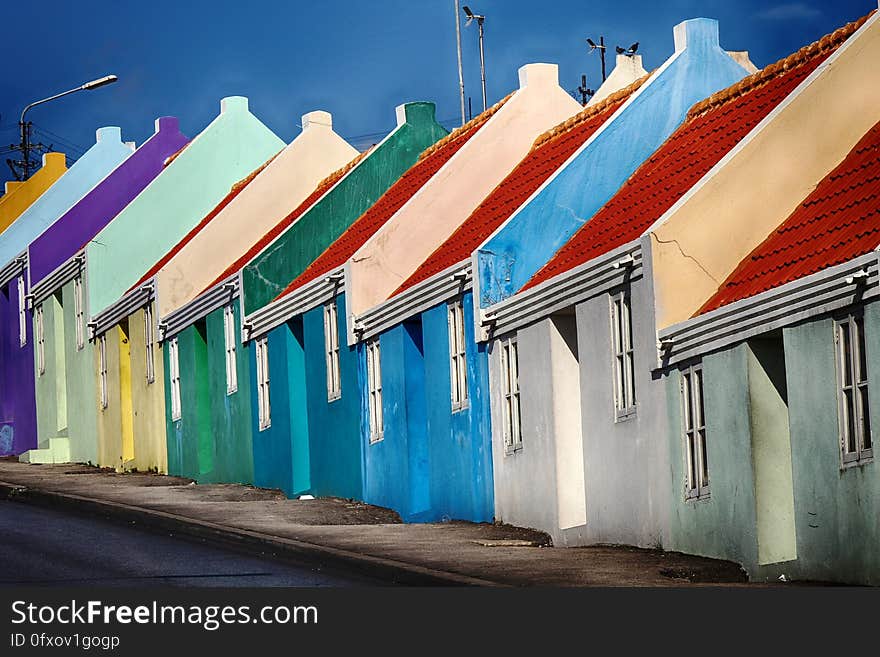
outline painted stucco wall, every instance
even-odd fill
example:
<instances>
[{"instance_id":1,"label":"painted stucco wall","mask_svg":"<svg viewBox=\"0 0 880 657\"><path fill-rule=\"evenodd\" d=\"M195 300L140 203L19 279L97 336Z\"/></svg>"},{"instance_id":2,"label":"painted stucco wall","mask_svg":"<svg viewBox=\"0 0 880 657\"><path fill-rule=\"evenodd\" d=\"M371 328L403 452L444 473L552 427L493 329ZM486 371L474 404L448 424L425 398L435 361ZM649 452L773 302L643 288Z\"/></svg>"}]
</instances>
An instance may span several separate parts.
<instances>
[{"instance_id":1,"label":"painted stucco wall","mask_svg":"<svg viewBox=\"0 0 880 657\"><path fill-rule=\"evenodd\" d=\"M238 257L306 198L324 178L356 157L359 153L333 131L331 114L316 110L302 117L303 132L280 152L275 159L156 274L157 295L159 302L159 317L163 317L193 299L221 274L229 262Z\"/></svg>"},{"instance_id":2,"label":"painted stucco wall","mask_svg":"<svg viewBox=\"0 0 880 657\"><path fill-rule=\"evenodd\" d=\"M29 244L94 187L133 152L133 146L122 142L120 127L105 127L96 130L96 143L91 147L9 227L3 233L3 238L0 242L0 263L6 263L26 249Z\"/></svg>"},{"instance_id":3,"label":"painted stucco wall","mask_svg":"<svg viewBox=\"0 0 880 657\"><path fill-rule=\"evenodd\" d=\"M26 344L21 346L19 334L19 297L16 278L0 289L0 391L0 455L20 454L37 446L37 437L34 380L33 324L29 312L26 324Z\"/></svg>"},{"instance_id":4,"label":"painted stucco wall","mask_svg":"<svg viewBox=\"0 0 880 657\"><path fill-rule=\"evenodd\" d=\"M816 184L846 156L855 144L880 120L880 69L875 65L880 57L880 15L874 15L795 91L654 225L642 248L653 250L658 330L688 318L717 290L718 286L757 245L812 192Z\"/></svg>"},{"instance_id":5,"label":"painted stucco wall","mask_svg":"<svg viewBox=\"0 0 880 657\"><path fill-rule=\"evenodd\" d=\"M289 228L242 269L242 297L246 316L270 302L393 184L416 161L420 153L448 132L436 122L434 103L416 102L397 107L398 126Z\"/></svg>"},{"instance_id":6,"label":"painted stucco wall","mask_svg":"<svg viewBox=\"0 0 880 657\"><path fill-rule=\"evenodd\" d=\"M268 333L271 422L270 427L260 430L257 409L256 351L252 341L243 350L250 364L251 372L250 380L252 405L251 416L253 438L254 482L256 486L279 489L289 496L307 493L311 487L310 472L307 396L306 391L302 318L296 318Z\"/></svg>"},{"instance_id":7,"label":"painted stucco wall","mask_svg":"<svg viewBox=\"0 0 880 657\"><path fill-rule=\"evenodd\" d=\"M821 318L783 329L796 540L796 559L789 548L777 556L787 560L759 566L759 515L757 511L755 458L761 458L751 434L757 422L754 406L754 357L748 345L743 343L703 358L705 401L711 497L704 502L684 502L684 462L679 393L680 377L678 369L664 376L670 422L670 459L672 467L671 526L669 549L742 562L752 578L772 580L784 573L789 579L807 579L872 584L880 583L880 559L875 548L880 540L880 485L875 461L841 470L840 457L833 327L831 318ZM880 384L880 303L866 306L865 319L870 395ZM871 406L871 426L880 420L877 404ZM785 455L771 465L785 469Z\"/></svg>"},{"instance_id":8,"label":"painted stucco wall","mask_svg":"<svg viewBox=\"0 0 880 657\"><path fill-rule=\"evenodd\" d=\"M43 154L42 159L42 167L26 181L22 182L12 181L5 183L5 193L0 199L0 233L2 233L50 187L67 171L66 158L63 153L52 152Z\"/></svg>"},{"instance_id":9,"label":"painted stucco wall","mask_svg":"<svg viewBox=\"0 0 880 657\"><path fill-rule=\"evenodd\" d=\"M638 54L631 56L617 54L614 68L602 84L598 88L587 104L592 105L597 104L619 89L623 89L648 73L642 66L642 56Z\"/></svg>"},{"instance_id":10,"label":"painted stucco wall","mask_svg":"<svg viewBox=\"0 0 880 657\"><path fill-rule=\"evenodd\" d=\"M156 120L154 134L32 242L28 248L30 281L33 286L66 261L111 220L152 180L162 171L164 161L187 142L187 138L179 130L178 120L173 117L162 117Z\"/></svg>"},{"instance_id":11,"label":"painted stucco wall","mask_svg":"<svg viewBox=\"0 0 880 657\"><path fill-rule=\"evenodd\" d=\"M90 271L88 295L90 316L94 316L117 300L228 193L233 184L248 174L284 147L284 143L248 111L247 98L229 97L221 100L221 113L167 165L162 172L88 244L87 253Z\"/></svg>"},{"instance_id":12,"label":"painted stucco wall","mask_svg":"<svg viewBox=\"0 0 880 657\"><path fill-rule=\"evenodd\" d=\"M349 296L350 312L357 315L385 300L460 225L525 156L539 135L583 109L558 83L558 67L554 64L529 64L519 69L520 87L440 169L351 258L346 280Z\"/></svg>"},{"instance_id":13,"label":"painted stucco wall","mask_svg":"<svg viewBox=\"0 0 880 657\"><path fill-rule=\"evenodd\" d=\"M46 403L37 406L37 440L39 446L48 446L49 437L67 437L68 428L67 409L67 382L65 356L65 320L72 319L72 313L68 315L66 306L61 306L64 301L62 294L56 293L45 300L42 304L44 335L45 372L40 376L38 358L35 356L35 390L38 399Z\"/></svg>"},{"instance_id":14,"label":"painted stucco wall","mask_svg":"<svg viewBox=\"0 0 880 657\"><path fill-rule=\"evenodd\" d=\"M361 438L360 397L358 374L358 355L356 349L346 346L345 298L341 295L336 297L341 389L341 397L328 402L327 385L327 370L324 329L324 307L320 306L309 311L302 316L305 351L306 393L307 397L311 483L311 493L317 496L336 496L363 500L363 442Z\"/></svg>"},{"instance_id":15,"label":"painted stucco wall","mask_svg":"<svg viewBox=\"0 0 880 657\"><path fill-rule=\"evenodd\" d=\"M469 404L464 408L453 413L451 403L448 307L444 302L379 335L385 415L384 440L370 445L368 424L363 425L362 442L368 455L366 462L367 499L396 509L406 520L428 522L453 519L490 523L495 516L488 397L488 361L485 345L476 346L472 332L466 331L466 355ZM467 292L462 300L466 326L471 326L473 309L471 295Z\"/></svg>"},{"instance_id":16,"label":"painted stucco wall","mask_svg":"<svg viewBox=\"0 0 880 657\"><path fill-rule=\"evenodd\" d=\"M685 21L674 28L675 53L554 175L474 253L475 284L480 307L486 307L515 293L570 237L577 229L600 209L645 159L650 156L683 121L689 108L696 102L744 77L747 72L720 48L717 21L702 18Z\"/></svg>"},{"instance_id":17,"label":"painted stucco wall","mask_svg":"<svg viewBox=\"0 0 880 657\"><path fill-rule=\"evenodd\" d=\"M155 471L163 473L167 471L167 451L165 437L165 421L163 360L161 343L154 342L152 358L153 362L154 380L150 384L147 380L146 362L147 356L145 334L145 311L141 309L129 317L131 387L132 391L132 420L134 447L134 457L130 467L139 471Z\"/></svg>"},{"instance_id":18,"label":"painted stucco wall","mask_svg":"<svg viewBox=\"0 0 880 657\"><path fill-rule=\"evenodd\" d=\"M123 438L123 418L130 403L131 388L128 370L123 370L123 356L127 361L128 347L128 337L118 324L106 332L107 391L107 407L102 409L98 404L97 427L97 464L103 467L111 467L121 471L125 466L133 446ZM100 349L96 347L93 351L94 367L90 383L99 385L97 375L100 370ZM127 387L123 390L123 382L129 378Z\"/></svg>"},{"instance_id":19,"label":"painted stucco wall","mask_svg":"<svg viewBox=\"0 0 880 657\"><path fill-rule=\"evenodd\" d=\"M219 309L208 315L206 321L208 340L208 380L211 405L211 433L214 449L214 468L211 479L218 482L253 483L254 477L252 424L250 414L252 404L250 382L251 377L248 353L241 343L237 343L236 364L238 388L236 392L227 395L224 323L223 310ZM235 336L240 335L241 321L239 304L234 302Z\"/></svg>"}]
</instances>

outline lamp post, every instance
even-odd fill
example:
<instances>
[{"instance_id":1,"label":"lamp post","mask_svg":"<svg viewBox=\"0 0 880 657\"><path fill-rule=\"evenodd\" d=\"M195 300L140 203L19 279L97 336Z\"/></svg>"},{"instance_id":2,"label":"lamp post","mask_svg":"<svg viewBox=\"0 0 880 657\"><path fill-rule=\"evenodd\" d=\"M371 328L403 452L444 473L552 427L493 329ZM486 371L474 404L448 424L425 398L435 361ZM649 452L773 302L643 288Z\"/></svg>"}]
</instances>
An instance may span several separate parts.
<instances>
[{"instance_id":1,"label":"lamp post","mask_svg":"<svg viewBox=\"0 0 880 657\"><path fill-rule=\"evenodd\" d=\"M484 49L483 45L484 39L484 29L483 27L485 16L473 13L467 5L462 8L468 19L465 24L466 28L472 21L476 20L479 28L479 45L480 59L483 111L487 110L486 80L485 82L485 70Z\"/></svg>"},{"instance_id":2,"label":"lamp post","mask_svg":"<svg viewBox=\"0 0 880 657\"><path fill-rule=\"evenodd\" d=\"M31 172L31 160L30 156L31 146L30 140L31 124L25 120L27 112L35 106L49 102L70 94L85 90L92 90L116 82L118 78L114 75L109 75L85 83L77 87L28 104L22 111L19 122L20 134L20 144L18 148L22 153L22 160L19 164L23 170L21 180L27 180Z\"/></svg>"}]
</instances>

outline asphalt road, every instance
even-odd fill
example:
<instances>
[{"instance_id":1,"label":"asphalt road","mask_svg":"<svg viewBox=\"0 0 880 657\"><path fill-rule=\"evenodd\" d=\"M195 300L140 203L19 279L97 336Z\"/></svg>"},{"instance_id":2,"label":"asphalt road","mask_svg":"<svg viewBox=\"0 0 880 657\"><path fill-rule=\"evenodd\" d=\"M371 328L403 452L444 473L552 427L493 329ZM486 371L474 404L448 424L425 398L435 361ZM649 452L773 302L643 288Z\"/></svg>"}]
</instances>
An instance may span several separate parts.
<instances>
[{"instance_id":1,"label":"asphalt road","mask_svg":"<svg viewBox=\"0 0 880 657\"><path fill-rule=\"evenodd\" d=\"M51 585L150 586L205 587L304 586L337 586L368 585L378 583L357 575L323 571L287 561L241 553L223 546L151 531L98 518L0 500L0 586Z\"/></svg>"}]
</instances>

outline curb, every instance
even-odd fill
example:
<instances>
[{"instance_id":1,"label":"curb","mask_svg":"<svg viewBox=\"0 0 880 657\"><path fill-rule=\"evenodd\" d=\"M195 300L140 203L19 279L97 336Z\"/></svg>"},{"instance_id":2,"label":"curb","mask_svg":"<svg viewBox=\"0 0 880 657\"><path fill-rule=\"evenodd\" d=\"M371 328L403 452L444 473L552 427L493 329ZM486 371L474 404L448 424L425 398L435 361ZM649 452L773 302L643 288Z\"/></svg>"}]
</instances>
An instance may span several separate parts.
<instances>
[{"instance_id":1,"label":"curb","mask_svg":"<svg viewBox=\"0 0 880 657\"><path fill-rule=\"evenodd\" d=\"M116 521L137 522L147 527L223 544L253 553L262 553L271 550L304 564L332 568L365 575L397 584L415 586L463 586L496 587L504 585L494 581L448 572L391 559L363 554L348 550L236 528L156 510L110 501L28 487L0 481L0 499L50 508L68 509L108 517Z\"/></svg>"}]
</instances>

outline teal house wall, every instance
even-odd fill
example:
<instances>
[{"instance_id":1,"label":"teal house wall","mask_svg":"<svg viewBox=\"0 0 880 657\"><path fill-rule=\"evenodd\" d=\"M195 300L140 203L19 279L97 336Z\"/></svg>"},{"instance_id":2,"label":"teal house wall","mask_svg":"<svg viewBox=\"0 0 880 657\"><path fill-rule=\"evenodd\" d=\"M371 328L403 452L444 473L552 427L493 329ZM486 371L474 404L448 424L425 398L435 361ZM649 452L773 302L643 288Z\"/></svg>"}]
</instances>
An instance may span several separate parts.
<instances>
[{"instance_id":1,"label":"teal house wall","mask_svg":"<svg viewBox=\"0 0 880 657\"><path fill-rule=\"evenodd\" d=\"M670 426L680 430L669 437L672 471L671 530L667 549L738 561L753 579L775 580L783 574L788 578L880 584L880 555L875 548L880 542L880 478L874 460L841 469L834 332L831 317L807 321L702 357L711 497L702 501L684 502L685 465L684 440L681 434L680 372L676 370L665 375ZM864 306L871 426L880 421L876 391L880 382L880 302ZM771 452L766 445L768 436L775 443ZM780 396L767 383L773 379Z\"/></svg>"}]
</instances>

